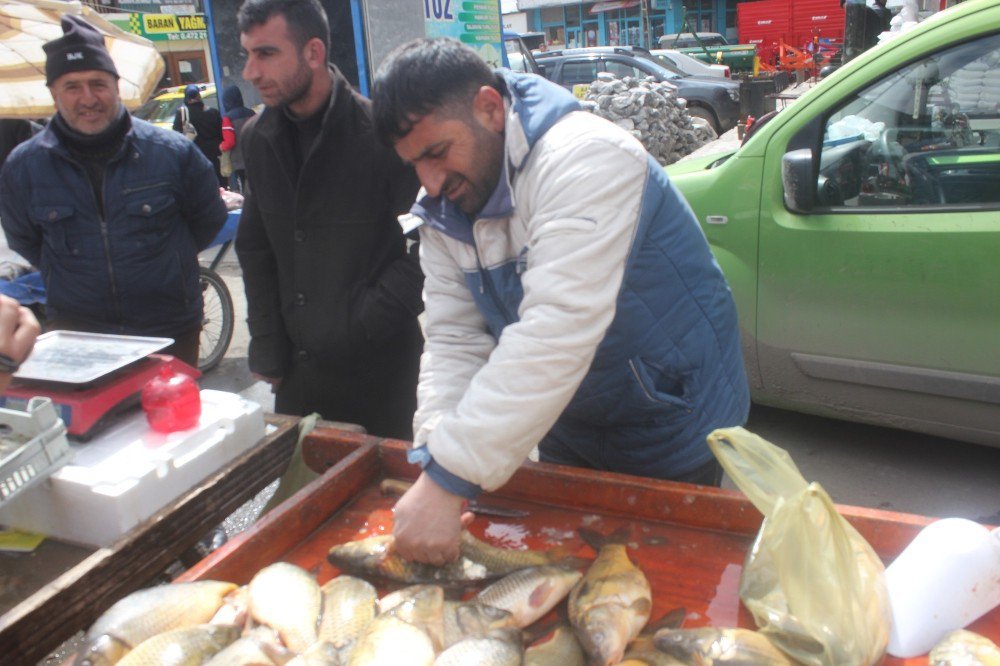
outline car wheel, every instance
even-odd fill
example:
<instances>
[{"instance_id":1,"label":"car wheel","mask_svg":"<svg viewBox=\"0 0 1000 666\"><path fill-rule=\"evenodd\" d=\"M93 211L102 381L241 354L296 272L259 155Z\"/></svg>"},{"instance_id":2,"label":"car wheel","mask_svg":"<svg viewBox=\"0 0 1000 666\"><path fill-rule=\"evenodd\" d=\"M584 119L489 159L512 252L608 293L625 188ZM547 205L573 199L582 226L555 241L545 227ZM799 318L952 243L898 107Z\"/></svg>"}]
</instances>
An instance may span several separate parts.
<instances>
[{"instance_id":1,"label":"car wheel","mask_svg":"<svg viewBox=\"0 0 1000 666\"><path fill-rule=\"evenodd\" d=\"M694 106L686 108L688 115L694 118L700 118L706 120L711 128L715 131L717 135L721 134L720 128L714 114L711 110L702 107Z\"/></svg>"}]
</instances>

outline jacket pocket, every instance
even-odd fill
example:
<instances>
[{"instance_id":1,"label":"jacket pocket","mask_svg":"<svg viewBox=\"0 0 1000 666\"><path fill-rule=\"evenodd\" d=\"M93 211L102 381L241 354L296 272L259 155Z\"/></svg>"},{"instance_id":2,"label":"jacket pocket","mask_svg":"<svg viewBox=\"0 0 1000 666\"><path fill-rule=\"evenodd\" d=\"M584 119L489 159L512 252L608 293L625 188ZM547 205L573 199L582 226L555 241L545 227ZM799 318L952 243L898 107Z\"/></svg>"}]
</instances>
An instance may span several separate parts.
<instances>
[{"instance_id":1,"label":"jacket pocket","mask_svg":"<svg viewBox=\"0 0 1000 666\"><path fill-rule=\"evenodd\" d=\"M690 373L686 373L673 368L644 359L636 356L628 361L629 368L632 376L646 401L652 406L668 409L680 409L688 412L692 411L692 403L690 399Z\"/></svg>"}]
</instances>

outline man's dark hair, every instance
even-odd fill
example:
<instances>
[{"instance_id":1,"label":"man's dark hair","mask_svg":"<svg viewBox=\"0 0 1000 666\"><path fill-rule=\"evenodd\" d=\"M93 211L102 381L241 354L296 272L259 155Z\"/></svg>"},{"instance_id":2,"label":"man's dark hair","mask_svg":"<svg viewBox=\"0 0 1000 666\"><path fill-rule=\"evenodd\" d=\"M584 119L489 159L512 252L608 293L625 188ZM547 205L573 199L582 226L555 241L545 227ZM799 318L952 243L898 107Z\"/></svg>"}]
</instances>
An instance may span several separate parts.
<instances>
[{"instance_id":1,"label":"man's dark hair","mask_svg":"<svg viewBox=\"0 0 1000 666\"><path fill-rule=\"evenodd\" d=\"M372 87L372 96L376 129L382 140L389 144L406 136L419 119L433 112L454 106L457 114L467 114L471 111L467 105L483 85L502 90L496 74L476 52L455 40L447 38L411 40L393 50L379 68Z\"/></svg>"},{"instance_id":2,"label":"man's dark hair","mask_svg":"<svg viewBox=\"0 0 1000 666\"><path fill-rule=\"evenodd\" d=\"M281 15L285 18L291 37L300 51L309 40L317 38L322 41L328 59L330 51L330 32L328 18L319 0L246 0L239 10L237 16L238 27L241 33L246 33L251 28L262 25L276 15Z\"/></svg>"}]
</instances>

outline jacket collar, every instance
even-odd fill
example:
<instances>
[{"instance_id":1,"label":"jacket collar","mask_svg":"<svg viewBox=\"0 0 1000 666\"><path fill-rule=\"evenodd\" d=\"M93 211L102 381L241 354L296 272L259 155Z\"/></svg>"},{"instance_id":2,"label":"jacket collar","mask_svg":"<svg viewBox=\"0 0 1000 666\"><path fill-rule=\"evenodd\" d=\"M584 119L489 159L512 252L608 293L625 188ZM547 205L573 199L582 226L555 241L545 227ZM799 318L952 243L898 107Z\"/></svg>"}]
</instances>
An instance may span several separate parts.
<instances>
[{"instance_id":1,"label":"jacket collar","mask_svg":"<svg viewBox=\"0 0 1000 666\"><path fill-rule=\"evenodd\" d=\"M524 165L534 145L557 121L570 112L580 110L579 101L565 89L536 75L515 73L508 70L498 70L506 86L505 157L500 177L496 187L477 217L481 219L499 219L513 215L514 207L511 184ZM443 196L429 197L423 187L408 216L403 216L400 221L406 231L418 227L423 223L462 242L473 244L472 219Z\"/></svg>"},{"instance_id":2,"label":"jacket collar","mask_svg":"<svg viewBox=\"0 0 1000 666\"><path fill-rule=\"evenodd\" d=\"M261 137L270 144L284 172L290 176L301 171L294 166L295 159L293 149L292 121L288 118L282 108L267 108L257 117L254 134ZM320 138L337 125L340 117L350 112L349 98L351 94L350 84L335 66L331 64L328 71L332 81L331 101L327 105L320 134ZM303 161L307 160L309 156L303 156Z\"/></svg>"}]
</instances>

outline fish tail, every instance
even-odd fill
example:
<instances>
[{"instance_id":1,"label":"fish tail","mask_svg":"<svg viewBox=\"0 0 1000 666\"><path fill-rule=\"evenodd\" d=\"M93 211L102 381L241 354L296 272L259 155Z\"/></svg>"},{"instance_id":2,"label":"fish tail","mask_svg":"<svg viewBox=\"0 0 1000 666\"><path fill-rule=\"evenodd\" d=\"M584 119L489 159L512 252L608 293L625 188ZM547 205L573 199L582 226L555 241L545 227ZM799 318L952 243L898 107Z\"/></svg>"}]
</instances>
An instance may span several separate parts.
<instances>
[{"instance_id":1,"label":"fish tail","mask_svg":"<svg viewBox=\"0 0 1000 666\"><path fill-rule=\"evenodd\" d=\"M578 527L578 533L583 540L596 551L600 550L602 546L609 544L623 544L627 543L631 535L631 528L627 525L619 528L610 534L604 535L594 530L584 527Z\"/></svg>"},{"instance_id":2,"label":"fish tail","mask_svg":"<svg viewBox=\"0 0 1000 666\"><path fill-rule=\"evenodd\" d=\"M544 552L546 558L549 563L568 568L579 569L590 565L593 560L573 554L575 550L564 544L552 548Z\"/></svg>"}]
</instances>

